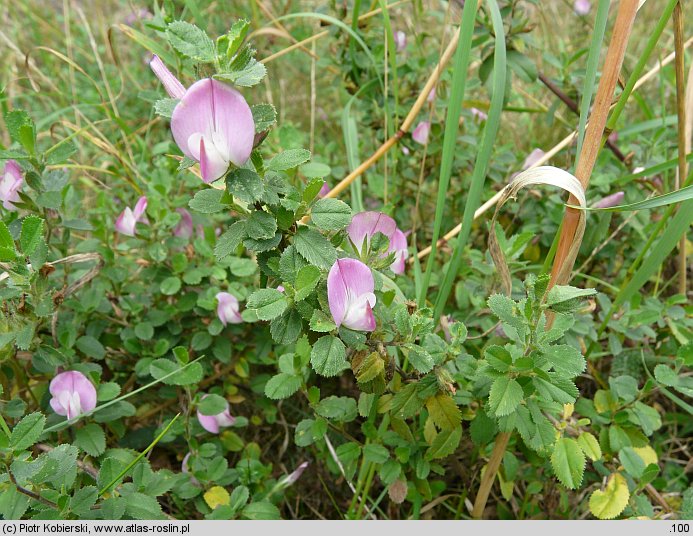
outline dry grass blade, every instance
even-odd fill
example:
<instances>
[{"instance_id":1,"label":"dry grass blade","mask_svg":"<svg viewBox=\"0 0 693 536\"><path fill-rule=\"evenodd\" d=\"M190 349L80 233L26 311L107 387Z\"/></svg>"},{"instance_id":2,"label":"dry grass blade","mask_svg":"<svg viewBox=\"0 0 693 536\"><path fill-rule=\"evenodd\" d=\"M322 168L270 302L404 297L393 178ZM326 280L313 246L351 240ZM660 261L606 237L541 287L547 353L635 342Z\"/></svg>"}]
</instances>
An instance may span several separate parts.
<instances>
[{"instance_id":1,"label":"dry grass blade","mask_svg":"<svg viewBox=\"0 0 693 536\"><path fill-rule=\"evenodd\" d=\"M583 189L587 188L596 159L605 138L605 127L629 38L638 7L638 0L623 0L620 4L606 58L586 132L585 138L575 175L582 185ZM579 247L582 236L578 237L576 231L582 217L579 210L567 207L565 214L551 276L551 285L567 283L572 269L575 258L571 256L572 251ZM575 204L579 200L572 195L568 204Z\"/></svg>"},{"instance_id":2,"label":"dry grass blade","mask_svg":"<svg viewBox=\"0 0 693 536\"><path fill-rule=\"evenodd\" d=\"M678 128L678 167L675 179L675 189L679 189L687 174L687 168L686 155L690 146L690 135L687 139L687 118L690 106L687 102L685 85L684 48L684 21L682 5L680 0L676 5L673 12L673 18L675 49L675 69ZM678 261L678 292L685 295L687 288L686 237L684 233L679 244Z\"/></svg>"},{"instance_id":3,"label":"dry grass blade","mask_svg":"<svg viewBox=\"0 0 693 536\"><path fill-rule=\"evenodd\" d=\"M570 193L571 197L576 199L581 207L586 207L585 192L579 180L571 174L561 169L551 166L542 166L522 172L517 176L501 191L501 195L492 219L489 234L489 251L501 278L504 291L508 296L511 291L511 276L503 253L498 242L495 230L495 226L499 212L509 198L515 199L518 192L523 188L533 185L549 185L561 188ZM564 264L566 270L570 270L576 257L584 234L586 217L584 211L578 211L578 220L575 232L575 239ZM561 279L569 279L569 274L558 273Z\"/></svg>"}]
</instances>

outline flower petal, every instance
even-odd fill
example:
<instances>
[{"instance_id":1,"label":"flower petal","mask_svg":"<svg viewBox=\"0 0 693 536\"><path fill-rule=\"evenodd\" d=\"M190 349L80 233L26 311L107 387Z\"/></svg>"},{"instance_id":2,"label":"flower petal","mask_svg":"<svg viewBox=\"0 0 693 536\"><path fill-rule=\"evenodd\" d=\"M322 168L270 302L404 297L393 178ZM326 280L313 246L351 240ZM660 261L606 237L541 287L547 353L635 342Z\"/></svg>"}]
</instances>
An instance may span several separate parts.
<instances>
[{"instance_id":1,"label":"flower petal","mask_svg":"<svg viewBox=\"0 0 693 536\"><path fill-rule=\"evenodd\" d=\"M14 160L8 160L5 165L0 180L0 201L2 201L4 208L8 210L13 211L17 209L12 202L21 201L18 193L23 184L23 180L22 171L18 163Z\"/></svg>"},{"instance_id":2,"label":"flower petal","mask_svg":"<svg viewBox=\"0 0 693 536\"><path fill-rule=\"evenodd\" d=\"M215 416L208 416L201 414L198 410L197 417L199 422L203 428L209 432L214 434L218 434L220 429L217 421Z\"/></svg>"},{"instance_id":3,"label":"flower petal","mask_svg":"<svg viewBox=\"0 0 693 536\"><path fill-rule=\"evenodd\" d=\"M200 164L200 169L202 178L205 183L209 184L222 177L229 167L229 161L222 156L213 143L209 144L209 151L206 145L204 136L199 136L199 150L198 157Z\"/></svg>"},{"instance_id":4,"label":"flower petal","mask_svg":"<svg viewBox=\"0 0 693 536\"><path fill-rule=\"evenodd\" d=\"M180 99L184 96L186 90L182 84L168 69L162 61L157 55L153 55L149 63L150 67L162 84L171 98Z\"/></svg>"},{"instance_id":5,"label":"flower petal","mask_svg":"<svg viewBox=\"0 0 693 536\"><path fill-rule=\"evenodd\" d=\"M619 205L624 199L625 195L623 191L620 191L603 198L594 204L592 208L610 208Z\"/></svg>"},{"instance_id":6,"label":"flower petal","mask_svg":"<svg viewBox=\"0 0 693 536\"><path fill-rule=\"evenodd\" d=\"M330 310L337 327L343 323L352 329L359 329L370 331L375 328L375 320L370 309L375 305L374 286L374 280L370 269L363 263L355 259L344 258L337 260L330 270L327 281L328 302Z\"/></svg>"},{"instance_id":7,"label":"flower petal","mask_svg":"<svg viewBox=\"0 0 693 536\"><path fill-rule=\"evenodd\" d=\"M415 128L412 134L412 139L418 143L423 145L427 143L430 131L431 124L427 121L421 121Z\"/></svg>"},{"instance_id":8,"label":"flower petal","mask_svg":"<svg viewBox=\"0 0 693 536\"><path fill-rule=\"evenodd\" d=\"M396 229L390 240L390 246L389 251L395 253L395 260L390 267L393 272L398 275L404 273L405 269L405 261L408 256L407 242L406 235L401 230Z\"/></svg>"},{"instance_id":9,"label":"flower petal","mask_svg":"<svg viewBox=\"0 0 693 536\"><path fill-rule=\"evenodd\" d=\"M218 301L217 312L218 317L224 326L230 323L233 324L237 324L244 323L239 311L239 303L237 298L231 294L226 292L219 292L216 296Z\"/></svg>"},{"instance_id":10,"label":"flower petal","mask_svg":"<svg viewBox=\"0 0 693 536\"><path fill-rule=\"evenodd\" d=\"M117 217L115 224L115 230L118 232L127 236L135 236L136 219L132 211L129 207L126 207L122 213Z\"/></svg>"},{"instance_id":11,"label":"flower petal","mask_svg":"<svg viewBox=\"0 0 693 536\"><path fill-rule=\"evenodd\" d=\"M147 207L148 201L146 197L142 195L138 200L134 208L133 213L134 217L137 222L143 221L146 217L144 215Z\"/></svg>"},{"instance_id":12,"label":"flower petal","mask_svg":"<svg viewBox=\"0 0 693 536\"><path fill-rule=\"evenodd\" d=\"M356 214L347 228L347 232L351 240L360 252L365 238L371 239L374 234L378 232L382 233L390 239L396 229L396 222L390 217L380 212L369 211Z\"/></svg>"},{"instance_id":13,"label":"flower petal","mask_svg":"<svg viewBox=\"0 0 693 536\"><path fill-rule=\"evenodd\" d=\"M197 82L188 89L174 110L171 119L171 127L174 139L185 155L197 159L199 155L199 138L191 138L196 134L204 137L208 157L212 154L210 145L214 145L220 156L236 165L241 165L247 161L252 150L255 132L252 113L247 103L240 93L223 83L207 78Z\"/></svg>"},{"instance_id":14,"label":"flower petal","mask_svg":"<svg viewBox=\"0 0 693 536\"><path fill-rule=\"evenodd\" d=\"M173 235L181 238L188 239L192 236L193 232L193 222L192 217L189 211L184 208L177 208L176 211L181 215L181 219L173 231Z\"/></svg>"},{"instance_id":15,"label":"flower petal","mask_svg":"<svg viewBox=\"0 0 693 536\"><path fill-rule=\"evenodd\" d=\"M49 386L49 391L53 397L50 402L51 406L58 414L67 416L71 419L77 417L79 414L93 410L96 406L97 395L95 387L85 375L77 371L68 371L59 374L53 378Z\"/></svg>"}]
</instances>

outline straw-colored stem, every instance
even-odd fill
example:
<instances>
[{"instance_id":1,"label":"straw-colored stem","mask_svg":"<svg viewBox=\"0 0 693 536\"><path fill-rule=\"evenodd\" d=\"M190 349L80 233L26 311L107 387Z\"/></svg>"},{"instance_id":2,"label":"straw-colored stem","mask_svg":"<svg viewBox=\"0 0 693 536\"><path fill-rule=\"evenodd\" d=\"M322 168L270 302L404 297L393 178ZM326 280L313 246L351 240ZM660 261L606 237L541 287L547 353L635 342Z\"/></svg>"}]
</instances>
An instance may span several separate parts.
<instances>
[{"instance_id":1,"label":"straw-colored stem","mask_svg":"<svg viewBox=\"0 0 693 536\"><path fill-rule=\"evenodd\" d=\"M675 49L675 68L678 136L678 171L675 177L675 189L679 189L682 181L685 181L687 173L686 150L686 99L684 58L684 22L682 4L680 0L676 5L673 12L673 18ZM685 294L687 290L686 235L684 233L679 244L678 261L678 293Z\"/></svg>"},{"instance_id":2,"label":"straw-colored stem","mask_svg":"<svg viewBox=\"0 0 693 536\"><path fill-rule=\"evenodd\" d=\"M472 517L475 519L481 519L483 515L489 495L508 443L510 438L510 433L502 432L497 435L492 453L482 478L472 511Z\"/></svg>"},{"instance_id":3,"label":"straw-colored stem","mask_svg":"<svg viewBox=\"0 0 693 536\"><path fill-rule=\"evenodd\" d=\"M638 0L623 0L620 4L595 99L594 105L586 131L585 138L575 175L586 190L598 155L607 134L605 128L615 89L625 54L626 48L638 7ZM568 283L558 280L559 273L568 273L572 267L563 267L572 247L579 218L579 210L568 207L565 213L551 275L551 285ZM567 203L576 206L577 200L571 195Z\"/></svg>"}]
</instances>

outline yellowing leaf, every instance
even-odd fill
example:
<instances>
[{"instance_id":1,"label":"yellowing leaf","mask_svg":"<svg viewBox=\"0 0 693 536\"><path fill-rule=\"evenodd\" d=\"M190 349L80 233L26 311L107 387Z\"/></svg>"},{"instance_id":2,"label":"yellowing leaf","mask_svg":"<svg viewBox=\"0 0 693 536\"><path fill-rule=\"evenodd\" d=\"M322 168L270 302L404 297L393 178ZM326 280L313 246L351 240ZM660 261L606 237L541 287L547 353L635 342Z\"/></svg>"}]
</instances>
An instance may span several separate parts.
<instances>
[{"instance_id":1,"label":"yellowing leaf","mask_svg":"<svg viewBox=\"0 0 693 536\"><path fill-rule=\"evenodd\" d=\"M638 455L645 463L645 465L654 464L658 464L658 457L656 453L652 447L648 445L641 447L633 447L633 449Z\"/></svg>"},{"instance_id":2,"label":"yellowing leaf","mask_svg":"<svg viewBox=\"0 0 693 536\"><path fill-rule=\"evenodd\" d=\"M570 403L569 403L563 405L563 419L566 420L570 418L574 411L574 404Z\"/></svg>"},{"instance_id":3,"label":"yellowing leaf","mask_svg":"<svg viewBox=\"0 0 693 536\"><path fill-rule=\"evenodd\" d=\"M206 503L209 507L213 510L219 506L228 505L230 504L230 496L228 492L223 487L219 486L214 486L205 492L203 496Z\"/></svg>"},{"instance_id":4,"label":"yellowing leaf","mask_svg":"<svg viewBox=\"0 0 693 536\"><path fill-rule=\"evenodd\" d=\"M440 429L447 430L455 429L461 423L461 412L451 397L445 393L439 392L435 396L429 397L426 401L426 407L432 420Z\"/></svg>"},{"instance_id":5,"label":"yellowing leaf","mask_svg":"<svg viewBox=\"0 0 693 536\"><path fill-rule=\"evenodd\" d=\"M589 507L592 514L599 519L613 519L619 515L627 505L629 498L629 491L625 478L618 473L611 474L611 476L604 491L600 490L593 491L589 501Z\"/></svg>"}]
</instances>

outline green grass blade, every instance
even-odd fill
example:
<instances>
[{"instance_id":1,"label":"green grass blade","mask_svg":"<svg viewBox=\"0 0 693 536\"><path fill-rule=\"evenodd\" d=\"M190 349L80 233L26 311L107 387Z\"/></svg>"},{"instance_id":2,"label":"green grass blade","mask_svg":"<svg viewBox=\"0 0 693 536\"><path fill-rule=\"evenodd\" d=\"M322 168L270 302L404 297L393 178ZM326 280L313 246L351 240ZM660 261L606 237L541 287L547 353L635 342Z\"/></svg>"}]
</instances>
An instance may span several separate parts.
<instances>
[{"instance_id":1,"label":"green grass blade","mask_svg":"<svg viewBox=\"0 0 693 536\"><path fill-rule=\"evenodd\" d=\"M592 98L595 90L599 60L607 22L610 4L610 0L600 0L594 26L592 39L589 50L586 71L580 105L580 116L578 130L578 140L575 163L576 169L584 140L586 126L590 111Z\"/></svg>"},{"instance_id":2,"label":"green grass blade","mask_svg":"<svg viewBox=\"0 0 693 536\"><path fill-rule=\"evenodd\" d=\"M453 71L452 88L448 103L438 186L437 200L431 249L422 281L419 297L419 306L424 306L432 272L436 260L437 242L441 233L441 229L452 168L463 100L472 43L477 6L476 2L466 2L463 8L459 39L455 55Z\"/></svg>"},{"instance_id":3,"label":"green grass blade","mask_svg":"<svg viewBox=\"0 0 693 536\"><path fill-rule=\"evenodd\" d=\"M157 443L162 439L180 415L180 413L178 413L146 449L139 454L128 466L123 469L120 474L116 477L107 485L99 491L99 496L103 496L104 493L108 492L111 488L118 480L126 475L148 452L152 450Z\"/></svg>"},{"instance_id":4,"label":"green grass blade","mask_svg":"<svg viewBox=\"0 0 693 536\"><path fill-rule=\"evenodd\" d=\"M590 211L613 212L625 212L641 210L646 210L679 203L693 198L693 185L691 185L672 192L633 203L606 208L584 207L569 205L573 208Z\"/></svg>"},{"instance_id":5,"label":"green grass blade","mask_svg":"<svg viewBox=\"0 0 693 536\"><path fill-rule=\"evenodd\" d=\"M507 71L505 37L502 18L496 0L487 0L491 17L495 39L494 60L491 102L481 144L472 175L469 191L465 205L461 229L456 242L452 256L439 291L435 305L434 318L439 318L447 301L462 263L463 252L466 246L472 226L474 213L480 205L481 197L494 143L500 126L505 91ZM433 249L428 263L433 260Z\"/></svg>"}]
</instances>

